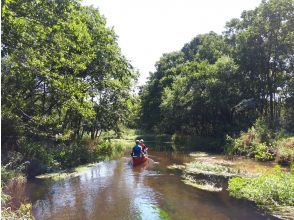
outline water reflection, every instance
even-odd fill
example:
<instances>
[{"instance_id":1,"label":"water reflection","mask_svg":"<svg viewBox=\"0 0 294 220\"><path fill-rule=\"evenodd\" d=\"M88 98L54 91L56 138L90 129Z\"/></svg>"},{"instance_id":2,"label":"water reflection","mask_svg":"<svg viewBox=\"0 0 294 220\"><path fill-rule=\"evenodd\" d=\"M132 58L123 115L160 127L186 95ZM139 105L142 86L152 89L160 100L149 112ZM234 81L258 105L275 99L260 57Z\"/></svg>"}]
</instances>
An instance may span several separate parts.
<instances>
[{"instance_id":1,"label":"water reflection","mask_svg":"<svg viewBox=\"0 0 294 220\"><path fill-rule=\"evenodd\" d=\"M180 176L170 173L165 167L171 164L187 162L192 159L187 153L170 151L158 151L153 148L149 153L152 160L147 165L139 166L134 168L129 165L129 159L127 157L117 160L102 162L82 173L79 176L58 181L37 181L30 182L28 186L30 197L34 204L34 214L37 219L153 219L264 219L270 218L258 213L258 210L250 204L231 199L226 192L214 193L204 191L185 185L181 180Z\"/></svg>"},{"instance_id":2,"label":"water reflection","mask_svg":"<svg viewBox=\"0 0 294 220\"><path fill-rule=\"evenodd\" d=\"M79 176L62 180L48 184L37 182L30 182L29 189L32 199L34 199L33 194L39 194L35 191L42 192L43 196L34 204L34 213L37 219L125 219L146 219L158 219L158 211L154 208L157 204L156 199L157 196L153 189L145 185L144 180L144 176L152 174L152 172L147 171L145 167L136 167L134 170L128 163L128 159L124 158L120 160L98 163L96 167L89 168L88 172L83 173ZM50 190L44 191L44 187Z\"/></svg>"}]
</instances>

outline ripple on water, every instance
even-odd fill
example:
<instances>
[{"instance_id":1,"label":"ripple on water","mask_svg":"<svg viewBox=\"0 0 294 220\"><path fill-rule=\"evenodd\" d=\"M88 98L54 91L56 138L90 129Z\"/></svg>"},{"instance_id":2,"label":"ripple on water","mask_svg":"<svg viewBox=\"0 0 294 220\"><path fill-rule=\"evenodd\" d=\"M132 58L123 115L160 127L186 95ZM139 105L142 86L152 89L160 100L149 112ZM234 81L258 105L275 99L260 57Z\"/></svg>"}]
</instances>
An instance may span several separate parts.
<instances>
[{"instance_id":1,"label":"ripple on water","mask_svg":"<svg viewBox=\"0 0 294 220\"><path fill-rule=\"evenodd\" d=\"M177 174L169 172L166 167L176 162L181 163L181 156L186 161L189 159L187 154L182 154L153 151L151 157L156 158L156 162L160 162L154 167L133 167L128 164L130 159L127 157L117 160L107 161L98 163L93 167L88 168L78 175L78 176L57 181L52 181L30 182L28 188L30 197L34 204L34 214L37 219L153 219L245 219L261 219L266 218L256 212L256 208L243 203L239 203L232 199L226 194L207 192L185 185L181 180L181 176Z\"/></svg>"}]
</instances>

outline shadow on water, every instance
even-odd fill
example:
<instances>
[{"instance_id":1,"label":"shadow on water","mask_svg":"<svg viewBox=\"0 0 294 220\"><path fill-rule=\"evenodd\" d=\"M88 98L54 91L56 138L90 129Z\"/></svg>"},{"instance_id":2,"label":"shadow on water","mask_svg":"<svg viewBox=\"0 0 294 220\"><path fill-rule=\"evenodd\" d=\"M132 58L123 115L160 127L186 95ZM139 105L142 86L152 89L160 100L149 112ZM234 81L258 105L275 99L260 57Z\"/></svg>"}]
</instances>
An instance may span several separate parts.
<instances>
[{"instance_id":1,"label":"shadow on water","mask_svg":"<svg viewBox=\"0 0 294 220\"><path fill-rule=\"evenodd\" d=\"M27 186L29 197L34 205L33 211L36 219L151 219L181 219L185 220L196 219L273 219L275 218L261 214L257 208L251 203L244 201L231 198L226 191L218 192L208 192L186 185L182 182L180 174L175 173L166 168L173 163L180 164L191 161L189 154L190 149L175 147L169 142L150 141L146 140L146 144L150 146L149 155L151 160L147 163L133 168L129 163L130 159L128 156L130 152L126 152L126 157L116 160L101 162L95 166L89 168L75 177L69 177L58 181L42 180L34 180L29 182Z\"/></svg>"}]
</instances>

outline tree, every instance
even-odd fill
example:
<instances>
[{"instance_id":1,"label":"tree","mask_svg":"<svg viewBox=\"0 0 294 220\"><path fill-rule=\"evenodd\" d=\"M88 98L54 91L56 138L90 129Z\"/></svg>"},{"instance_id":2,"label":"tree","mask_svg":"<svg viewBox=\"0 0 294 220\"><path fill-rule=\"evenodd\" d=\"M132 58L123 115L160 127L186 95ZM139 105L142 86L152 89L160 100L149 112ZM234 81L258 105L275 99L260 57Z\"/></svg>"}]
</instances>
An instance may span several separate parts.
<instances>
[{"instance_id":1,"label":"tree","mask_svg":"<svg viewBox=\"0 0 294 220\"><path fill-rule=\"evenodd\" d=\"M129 110L124 103L130 98L130 89L137 75L119 49L113 29L107 28L105 18L101 16L98 10L91 7L83 7L77 0L47 1L39 1L12 0L3 2L2 7L2 116L2 128L10 127L7 133L2 134L2 143L6 141L5 137L11 137L16 140L20 137L31 138L35 140L51 139L57 136L62 139L79 139L84 133L84 129L88 123L95 133L98 128L104 130L115 129L119 123L125 122L124 115Z\"/></svg>"},{"instance_id":2,"label":"tree","mask_svg":"<svg viewBox=\"0 0 294 220\"><path fill-rule=\"evenodd\" d=\"M270 0L268 1L263 1L259 7L251 11L244 11L239 21L235 19L227 24L227 36L229 40L235 47L236 62L240 65L240 70L243 72L244 78L247 82L247 90L244 83L243 91L247 93L250 97L260 101L260 111L262 115L267 115L272 126L276 115L274 111L276 107L278 88L282 89L287 87L287 79L293 75L293 51L294 53L293 29L294 24L293 13L294 5L292 0Z\"/></svg>"}]
</instances>

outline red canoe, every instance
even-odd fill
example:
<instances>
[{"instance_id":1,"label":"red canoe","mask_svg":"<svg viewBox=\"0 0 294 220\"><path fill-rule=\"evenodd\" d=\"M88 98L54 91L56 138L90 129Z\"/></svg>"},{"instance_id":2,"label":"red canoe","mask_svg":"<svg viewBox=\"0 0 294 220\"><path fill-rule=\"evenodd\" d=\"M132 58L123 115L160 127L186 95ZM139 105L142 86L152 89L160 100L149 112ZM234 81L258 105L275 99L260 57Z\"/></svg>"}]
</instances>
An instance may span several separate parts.
<instances>
[{"instance_id":1,"label":"red canoe","mask_svg":"<svg viewBox=\"0 0 294 220\"><path fill-rule=\"evenodd\" d=\"M136 166L143 163L148 160L148 157L142 156L144 157L132 157L133 161L133 166Z\"/></svg>"}]
</instances>

